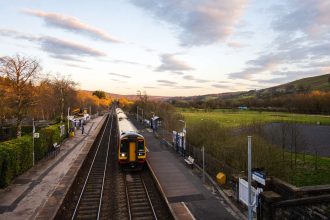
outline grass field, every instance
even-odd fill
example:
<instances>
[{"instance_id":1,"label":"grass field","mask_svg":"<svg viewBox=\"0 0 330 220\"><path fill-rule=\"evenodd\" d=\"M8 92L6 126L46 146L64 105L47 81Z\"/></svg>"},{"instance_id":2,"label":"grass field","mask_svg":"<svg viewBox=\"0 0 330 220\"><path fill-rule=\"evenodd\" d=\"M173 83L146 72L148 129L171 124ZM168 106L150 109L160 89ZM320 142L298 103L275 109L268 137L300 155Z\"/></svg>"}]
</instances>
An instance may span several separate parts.
<instances>
[{"instance_id":1,"label":"grass field","mask_svg":"<svg viewBox=\"0 0 330 220\"><path fill-rule=\"evenodd\" d=\"M179 109L177 110L184 116L187 123L187 127L193 128L203 120L208 121L215 121L221 125L222 125L224 130L231 130L231 128L249 124L255 122L267 123L274 122L295 122L307 124L313 124L330 125L330 117L328 116L317 115L295 114L276 112L262 112L246 110L239 110L235 111L231 110L224 110L220 109L209 112L205 112L201 110ZM285 175L279 174L275 176L297 186L319 185L330 184L330 157L315 157L315 155L309 155L297 154L297 161L296 165L293 158L293 165L291 169L291 153L286 151L284 160L281 155L277 161L283 165L282 167ZM232 137L230 136L224 145L235 147L235 141L238 137ZM199 132L198 135L194 134L193 136L204 135L212 135L209 130L207 134ZM218 134L218 142L221 142L220 134ZM281 148L274 148L276 149L281 152ZM267 147L267 144L262 146ZM221 157L216 159L221 160Z\"/></svg>"},{"instance_id":2,"label":"grass field","mask_svg":"<svg viewBox=\"0 0 330 220\"><path fill-rule=\"evenodd\" d=\"M297 160L297 164L296 168L291 171L291 173L288 178L287 181L294 185L299 186L317 185L330 184L330 158L326 157L318 157L317 159L317 163L315 157L310 155L305 155L305 159L303 159L303 155L302 154L298 154ZM286 157L290 157L289 153L287 153ZM317 170L316 168L317 165Z\"/></svg>"},{"instance_id":3,"label":"grass field","mask_svg":"<svg viewBox=\"0 0 330 220\"><path fill-rule=\"evenodd\" d=\"M187 122L187 126L197 121L204 120L213 120L226 127L237 127L241 125L249 124L255 122L269 123L270 122L295 122L307 124L313 124L330 125L330 116L317 115L297 114L288 113L280 112L263 112L247 110L238 110L218 109L208 112L201 110L194 110L183 108L177 109L185 118Z\"/></svg>"}]
</instances>

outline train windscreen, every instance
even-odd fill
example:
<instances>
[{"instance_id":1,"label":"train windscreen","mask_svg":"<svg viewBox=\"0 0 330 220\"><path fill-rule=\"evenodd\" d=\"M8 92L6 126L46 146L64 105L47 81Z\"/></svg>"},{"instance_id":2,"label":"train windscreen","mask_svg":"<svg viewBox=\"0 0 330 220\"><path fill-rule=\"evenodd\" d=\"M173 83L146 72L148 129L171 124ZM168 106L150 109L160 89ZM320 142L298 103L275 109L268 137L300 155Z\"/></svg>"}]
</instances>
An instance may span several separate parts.
<instances>
[{"instance_id":1,"label":"train windscreen","mask_svg":"<svg viewBox=\"0 0 330 220\"><path fill-rule=\"evenodd\" d=\"M124 140L121 141L120 152L128 152L128 148L129 144L128 139Z\"/></svg>"},{"instance_id":2,"label":"train windscreen","mask_svg":"<svg viewBox=\"0 0 330 220\"><path fill-rule=\"evenodd\" d=\"M143 140L139 140L138 143L138 151L144 151L144 141Z\"/></svg>"}]
</instances>

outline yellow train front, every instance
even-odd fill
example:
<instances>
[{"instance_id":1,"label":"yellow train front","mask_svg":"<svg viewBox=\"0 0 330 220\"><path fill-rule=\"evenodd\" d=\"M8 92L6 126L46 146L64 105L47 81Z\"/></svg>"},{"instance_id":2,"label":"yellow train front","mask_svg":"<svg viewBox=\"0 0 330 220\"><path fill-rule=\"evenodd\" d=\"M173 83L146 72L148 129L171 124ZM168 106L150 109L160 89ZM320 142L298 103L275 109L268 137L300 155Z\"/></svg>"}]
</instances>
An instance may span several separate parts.
<instances>
[{"instance_id":1,"label":"yellow train front","mask_svg":"<svg viewBox=\"0 0 330 220\"><path fill-rule=\"evenodd\" d=\"M143 136L137 132L136 127L129 120L124 112L119 108L116 109L118 124L119 136L118 157L118 161L120 165L123 169L135 170L139 170L143 168L146 161L146 151L145 140Z\"/></svg>"}]
</instances>

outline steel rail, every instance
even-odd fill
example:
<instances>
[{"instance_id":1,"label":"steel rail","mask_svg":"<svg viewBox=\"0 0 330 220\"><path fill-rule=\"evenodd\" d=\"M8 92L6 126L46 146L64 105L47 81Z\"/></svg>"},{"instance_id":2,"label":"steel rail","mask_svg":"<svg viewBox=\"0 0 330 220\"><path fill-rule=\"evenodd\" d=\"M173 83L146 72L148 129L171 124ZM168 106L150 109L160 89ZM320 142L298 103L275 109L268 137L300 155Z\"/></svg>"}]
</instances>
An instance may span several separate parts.
<instances>
[{"instance_id":1,"label":"steel rail","mask_svg":"<svg viewBox=\"0 0 330 220\"><path fill-rule=\"evenodd\" d=\"M146 186L144 182L142 177L140 175L141 179L141 180L143 184L145 190L149 203L150 206L152 210L155 220L157 220L157 218L153 205L150 197Z\"/></svg>"},{"instance_id":2,"label":"steel rail","mask_svg":"<svg viewBox=\"0 0 330 220\"><path fill-rule=\"evenodd\" d=\"M99 151L100 147L101 144L106 130L109 122L110 117L107 120L106 125L103 131L101 136L100 141L98 144L97 149L95 153L90 167L86 178L84 182L84 184L75 207L75 209L71 219L72 220L76 217L77 212L82 198L85 191L86 186L88 181L93 167L95 162L96 157ZM113 118L113 113L111 116L112 117L111 122L111 126L112 128ZM98 215L99 217L99 212ZM103 186L102 187L103 189Z\"/></svg>"}]
</instances>

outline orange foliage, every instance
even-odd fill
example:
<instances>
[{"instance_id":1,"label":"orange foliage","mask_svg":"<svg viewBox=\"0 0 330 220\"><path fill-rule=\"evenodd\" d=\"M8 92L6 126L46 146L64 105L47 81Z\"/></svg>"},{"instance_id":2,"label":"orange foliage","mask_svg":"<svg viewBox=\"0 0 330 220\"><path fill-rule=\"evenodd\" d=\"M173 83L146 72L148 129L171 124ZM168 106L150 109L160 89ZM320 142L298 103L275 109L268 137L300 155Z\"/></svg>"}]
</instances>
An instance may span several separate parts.
<instances>
[{"instance_id":1,"label":"orange foliage","mask_svg":"<svg viewBox=\"0 0 330 220\"><path fill-rule=\"evenodd\" d=\"M133 103L133 102L128 100L128 99L124 97L120 97L122 98L119 98L118 103L119 101L119 105L122 107L125 107Z\"/></svg>"},{"instance_id":2,"label":"orange foliage","mask_svg":"<svg viewBox=\"0 0 330 220\"><path fill-rule=\"evenodd\" d=\"M108 97L107 97L104 99L100 99L96 96L92 95L92 93L85 91L78 91L78 101L80 105L80 107L95 106L99 106L105 108L106 108L112 103L113 99Z\"/></svg>"}]
</instances>

